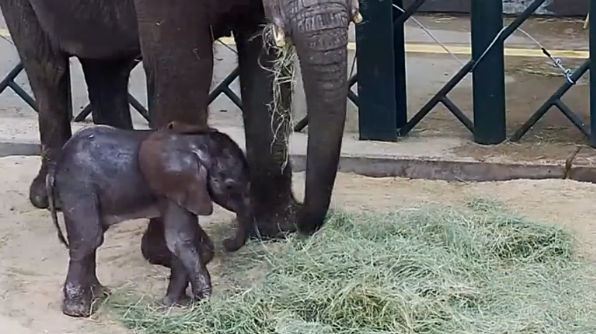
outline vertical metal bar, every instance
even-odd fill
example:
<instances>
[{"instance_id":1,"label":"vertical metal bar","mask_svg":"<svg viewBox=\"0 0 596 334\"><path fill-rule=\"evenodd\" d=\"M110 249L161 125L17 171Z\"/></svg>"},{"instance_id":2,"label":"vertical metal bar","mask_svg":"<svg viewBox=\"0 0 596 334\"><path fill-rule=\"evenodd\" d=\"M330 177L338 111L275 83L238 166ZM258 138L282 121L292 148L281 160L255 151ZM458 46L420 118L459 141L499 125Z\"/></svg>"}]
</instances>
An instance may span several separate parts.
<instances>
[{"instance_id":1,"label":"vertical metal bar","mask_svg":"<svg viewBox=\"0 0 596 334\"><path fill-rule=\"evenodd\" d=\"M407 122L407 100L406 77L406 64L405 41L405 19L400 19L401 23L396 26L392 24L393 34L394 57L395 77L395 103L396 107L395 111L396 123L395 122L396 131L404 126ZM395 18L407 15L411 16L410 12L404 13L393 7L393 17ZM394 2L399 8L403 8L403 0L393 0Z\"/></svg>"},{"instance_id":2,"label":"vertical metal bar","mask_svg":"<svg viewBox=\"0 0 596 334\"><path fill-rule=\"evenodd\" d=\"M592 146L596 146L596 0L590 0L590 6L589 10L591 19L589 21L589 38L590 76L589 74L590 81L589 85L590 93L590 139Z\"/></svg>"},{"instance_id":3,"label":"vertical metal bar","mask_svg":"<svg viewBox=\"0 0 596 334\"><path fill-rule=\"evenodd\" d=\"M71 83L72 82L71 73L70 59L67 60L68 64L68 65L65 70L65 78L67 90L67 102L66 100L67 104L66 106L68 115L69 115L69 121L72 121L74 116L73 113L72 86Z\"/></svg>"},{"instance_id":4,"label":"vertical metal bar","mask_svg":"<svg viewBox=\"0 0 596 334\"><path fill-rule=\"evenodd\" d=\"M362 23L356 26L356 52L358 72L359 124L360 140L396 141L397 137L395 68L393 28L393 9L392 2L387 0L371 0L360 3L360 9L364 19Z\"/></svg>"},{"instance_id":5,"label":"vertical metal bar","mask_svg":"<svg viewBox=\"0 0 596 334\"><path fill-rule=\"evenodd\" d=\"M506 118L504 66L504 42L498 39L490 49L486 51L496 37L503 28L503 1L472 0L471 9L471 34L472 56L476 62L484 55L482 62L478 62L473 71L473 97L474 141L480 144L488 145L502 143L506 138Z\"/></svg>"}]
</instances>

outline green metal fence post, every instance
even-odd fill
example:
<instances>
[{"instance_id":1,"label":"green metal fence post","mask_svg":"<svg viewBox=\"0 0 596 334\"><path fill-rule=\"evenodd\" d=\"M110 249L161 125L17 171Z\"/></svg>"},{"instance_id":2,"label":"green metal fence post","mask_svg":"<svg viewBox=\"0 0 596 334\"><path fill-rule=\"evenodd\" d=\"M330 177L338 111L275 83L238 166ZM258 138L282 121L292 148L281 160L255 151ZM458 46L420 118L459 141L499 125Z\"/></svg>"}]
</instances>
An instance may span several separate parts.
<instances>
[{"instance_id":1,"label":"green metal fence post","mask_svg":"<svg viewBox=\"0 0 596 334\"><path fill-rule=\"evenodd\" d=\"M397 25L394 29L393 35L395 76L395 91L396 107L395 111L396 115L396 129L400 129L407 124L407 97L406 74L405 34L405 20L401 20L402 22ZM393 11L393 17L396 18L402 15L407 15L398 9L394 8ZM400 8L403 9L403 0L393 0L393 3Z\"/></svg>"},{"instance_id":2,"label":"green metal fence post","mask_svg":"<svg viewBox=\"0 0 596 334\"><path fill-rule=\"evenodd\" d=\"M361 13L364 19L362 23L356 26L356 49L358 78L359 114L359 131L361 140L397 141L396 116L396 97L394 44L393 29L393 15L392 2L388 0L370 0L360 4Z\"/></svg>"},{"instance_id":3,"label":"green metal fence post","mask_svg":"<svg viewBox=\"0 0 596 334\"><path fill-rule=\"evenodd\" d=\"M497 40L487 53L485 52L499 33L503 28L503 1L472 0L471 13L471 22L472 56L474 61L478 61L484 54L484 59L473 69L473 99L474 139L476 143L488 145L502 143L506 137L506 115L504 69L504 44L501 39Z\"/></svg>"},{"instance_id":4,"label":"green metal fence post","mask_svg":"<svg viewBox=\"0 0 596 334\"><path fill-rule=\"evenodd\" d=\"M590 137L591 146L596 146L596 0L590 0L590 4L589 13L590 17L589 24L589 40L590 76L589 74L590 84L589 88L590 90L590 130L591 128Z\"/></svg>"}]
</instances>

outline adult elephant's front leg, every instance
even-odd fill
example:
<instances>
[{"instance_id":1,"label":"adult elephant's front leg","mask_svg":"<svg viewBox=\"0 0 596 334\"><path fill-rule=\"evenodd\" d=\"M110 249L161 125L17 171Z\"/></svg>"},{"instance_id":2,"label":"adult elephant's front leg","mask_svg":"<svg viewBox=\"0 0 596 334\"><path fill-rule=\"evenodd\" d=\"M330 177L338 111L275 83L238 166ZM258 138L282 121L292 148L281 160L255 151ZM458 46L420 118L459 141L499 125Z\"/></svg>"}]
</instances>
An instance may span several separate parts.
<instances>
[{"instance_id":1,"label":"adult elephant's front leg","mask_svg":"<svg viewBox=\"0 0 596 334\"><path fill-rule=\"evenodd\" d=\"M202 2L193 0L178 0L174 3L162 0L135 0L138 20L140 40L149 98L150 126L154 128L161 127L174 120L190 124L206 125L208 117L208 97L213 71L212 37ZM153 219L152 224L162 224Z\"/></svg>"},{"instance_id":2,"label":"adult elephant's front leg","mask_svg":"<svg viewBox=\"0 0 596 334\"><path fill-rule=\"evenodd\" d=\"M208 19L203 2L194 0L178 0L174 3L162 0L135 0L144 68L153 93L151 107L151 127L156 128L175 120L191 124L204 125L208 118L208 96L212 78L213 68L212 37Z\"/></svg>"},{"instance_id":3,"label":"adult elephant's front leg","mask_svg":"<svg viewBox=\"0 0 596 334\"><path fill-rule=\"evenodd\" d=\"M276 55L273 50L263 49L262 36L255 37L257 30L246 29L234 32L239 56L241 95L242 95L247 157L251 171L251 201L261 236L265 238L272 238L281 237L284 233L296 231L295 225L299 206L292 193L292 172L289 157L288 139L290 132L290 118L291 88L289 84L281 84L282 101L279 101L274 113L270 108L273 97L273 76L271 72L261 67L271 67Z\"/></svg>"}]
</instances>

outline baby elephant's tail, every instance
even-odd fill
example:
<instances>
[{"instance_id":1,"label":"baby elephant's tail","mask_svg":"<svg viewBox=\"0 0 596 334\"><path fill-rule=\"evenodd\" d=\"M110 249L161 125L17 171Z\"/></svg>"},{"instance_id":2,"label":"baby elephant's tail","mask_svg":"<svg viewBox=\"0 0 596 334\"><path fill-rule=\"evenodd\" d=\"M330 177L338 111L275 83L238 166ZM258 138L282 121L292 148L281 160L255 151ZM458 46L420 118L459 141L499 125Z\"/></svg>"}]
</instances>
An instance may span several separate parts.
<instances>
[{"instance_id":1,"label":"baby elephant's tail","mask_svg":"<svg viewBox=\"0 0 596 334\"><path fill-rule=\"evenodd\" d=\"M46 189L48 197L48 202L52 220L57 230L57 235L60 242L68 248L69 246L59 224L58 219L55 203L54 182L55 184L55 165L50 163L46 177Z\"/></svg>"}]
</instances>

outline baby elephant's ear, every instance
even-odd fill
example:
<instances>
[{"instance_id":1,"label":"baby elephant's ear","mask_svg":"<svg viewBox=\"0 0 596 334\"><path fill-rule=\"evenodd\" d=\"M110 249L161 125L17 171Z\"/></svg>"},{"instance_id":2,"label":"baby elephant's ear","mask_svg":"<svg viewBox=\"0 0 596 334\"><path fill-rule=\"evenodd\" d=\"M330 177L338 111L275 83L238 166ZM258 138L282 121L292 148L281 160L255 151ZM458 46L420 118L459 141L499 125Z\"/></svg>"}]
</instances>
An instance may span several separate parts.
<instances>
[{"instance_id":1,"label":"baby elephant's ear","mask_svg":"<svg viewBox=\"0 0 596 334\"><path fill-rule=\"evenodd\" d=\"M213 211L213 205L207 187L208 173L195 154L189 149L172 150L164 148L162 142L159 138L149 138L142 143L139 153L139 166L141 171L155 195L164 196L196 215L210 215Z\"/></svg>"}]
</instances>

